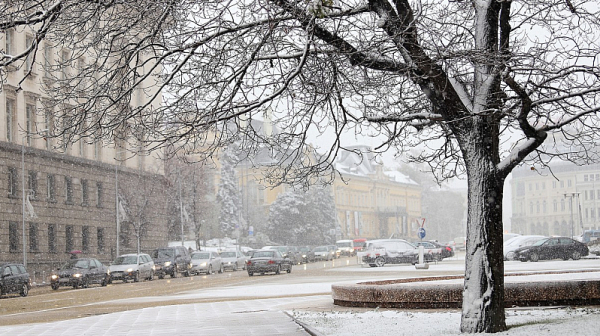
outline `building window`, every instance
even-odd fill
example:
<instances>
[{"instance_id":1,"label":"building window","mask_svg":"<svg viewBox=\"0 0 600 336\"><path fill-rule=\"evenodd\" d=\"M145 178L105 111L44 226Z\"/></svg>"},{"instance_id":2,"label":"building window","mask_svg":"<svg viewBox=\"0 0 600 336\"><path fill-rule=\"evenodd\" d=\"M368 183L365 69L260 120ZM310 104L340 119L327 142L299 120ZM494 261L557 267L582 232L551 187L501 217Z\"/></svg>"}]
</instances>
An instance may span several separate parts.
<instances>
[{"instance_id":1,"label":"building window","mask_svg":"<svg viewBox=\"0 0 600 336\"><path fill-rule=\"evenodd\" d=\"M552 181L552 188L555 189L557 188L557 182L556 181Z\"/></svg>"},{"instance_id":2,"label":"building window","mask_svg":"<svg viewBox=\"0 0 600 336\"><path fill-rule=\"evenodd\" d=\"M573 181L569 180L567 182L568 187L570 188L572 186L572 182Z\"/></svg>"},{"instance_id":3,"label":"building window","mask_svg":"<svg viewBox=\"0 0 600 336\"><path fill-rule=\"evenodd\" d=\"M70 56L68 51L64 50L61 53L61 77L60 79L64 80L68 79L68 67L70 64Z\"/></svg>"},{"instance_id":4,"label":"building window","mask_svg":"<svg viewBox=\"0 0 600 336\"><path fill-rule=\"evenodd\" d=\"M563 188L564 188L564 181L560 181L560 187Z\"/></svg>"},{"instance_id":5,"label":"building window","mask_svg":"<svg viewBox=\"0 0 600 336\"><path fill-rule=\"evenodd\" d=\"M16 222L9 222L9 251L12 252L18 252L20 243L19 240L18 223Z\"/></svg>"},{"instance_id":6,"label":"building window","mask_svg":"<svg viewBox=\"0 0 600 336\"><path fill-rule=\"evenodd\" d=\"M28 188L32 193L33 200L37 198L38 187L37 178L37 172L33 171L29 171L28 174Z\"/></svg>"},{"instance_id":7,"label":"building window","mask_svg":"<svg viewBox=\"0 0 600 336\"><path fill-rule=\"evenodd\" d=\"M18 187L18 173L16 168L12 167L8 167L8 196L11 197L17 197Z\"/></svg>"},{"instance_id":8,"label":"building window","mask_svg":"<svg viewBox=\"0 0 600 336\"><path fill-rule=\"evenodd\" d=\"M65 176L65 193L66 201L64 201L68 204L73 204L73 188L72 181L71 177Z\"/></svg>"},{"instance_id":9,"label":"building window","mask_svg":"<svg viewBox=\"0 0 600 336\"><path fill-rule=\"evenodd\" d=\"M11 98L7 98L6 101L6 140L9 142L15 142L14 135L15 137L16 114L16 100Z\"/></svg>"},{"instance_id":10,"label":"building window","mask_svg":"<svg viewBox=\"0 0 600 336\"><path fill-rule=\"evenodd\" d=\"M85 226L83 226L82 229L82 252L86 252L85 253L89 252L89 244L90 232L89 227Z\"/></svg>"},{"instance_id":11,"label":"building window","mask_svg":"<svg viewBox=\"0 0 600 336\"><path fill-rule=\"evenodd\" d=\"M561 211L563 211L564 213L565 209L565 201L563 198L561 201Z\"/></svg>"},{"instance_id":12,"label":"building window","mask_svg":"<svg viewBox=\"0 0 600 336\"><path fill-rule=\"evenodd\" d=\"M97 207L102 207L103 199L102 194L103 196L103 187L102 182L98 182L96 183L97 189L96 197L97 203Z\"/></svg>"},{"instance_id":13,"label":"building window","mask_svg":"<svg viewBox=\"0 0 600 336\"><path fill-rule=\"evenodd\" d=\"M65 227L65 251L68 252L72 251L74 248L74 230L73 226L69 225Z\"/></svg>"},{"instance_id":14,"label":"building window","mask_svg":"<svg viewBox=\"0 0 600 336\"><path fill-rule=\"evenodd\" d=\"M590 194L590 200L594 200L595 198L595 194L594 190L590 190L589 196Z\"/></svg>"},{"instance_id":15,"label":"building window","mask_svg":"<svg viewBox=\"0 0 600 336\"><path fill-rule=\"evenodd\" d=\"M97 241L98 253L100 253L104 252L105 245L104 240L104 229L102 228L97 228Z\"/></svg>"},{"instance_id":16,"label":"building window","mask_svg":"<svg viewBox=\"0 0 600 336\"><path fill-rule=\"evenodd\" d=\"M540 213L540 203L538 200L536 203L536 213Z\"/></svg>"},{"instance_id":17,"label":"building window","mask_svg":"<svg viewBox=\"0 0 600 336\"><path fill-rule=\"evenodd\" d=\"M88 206L89 204L89 194L88 181L86 180L81 180L82 196L82 205L84 206Z\"/></svg>"},{"instance_id":18,"label":"building window","mask_svg":"<svg viewBox=\"0 0 600 336\"><path fill-rule=\"evenodd\" d=\"M35 130L35 105L31 104L26 104L26 120L25 125L26 129L25 130L26 132L27 146L31 146L32 144L32 137Z\"/></svg>"},{"instance_id":19,"label":"building window","mask_svg":"<svg viewBox=\"0 0 600 336\"><path fill-rule=\"evenodd\" d=\"M47 200L51 202L56 202L56 197L55 180L55 176L52 174L48 174L47 177Z\"/></svg>"},{"instance_id":20,"label":"building window","mask_svg":"<svg viewBox=\"0 0 600 336\"><path fill-rule=\"evenodd\" d=\"M44 125L46 130L46 136L53 127L53 113L51 108L49 107L45 107L44 110ZM46 150L51 150L52 148L52 139L47 136L42 139L45 141L45 146Z\"/></svg>"},{"instance_id":21,"label":"building window","mask_svg":"<svg viewBox=\"0 0 600 336\"><path fill-rule=\"evenodd\" d=\"M32 252L37 252L38 250L38 241L37 226L35 223L31 222L29 224L29 250Z\"/></svg>"},{"instance_id":22,"label":"building window","mask_svg":"<svg viewBox=\"0 0 600 336\"><path fill-rule=\"evenodd\" d=\"M9 29L5 31L5 53L8 55L13 55L14 51L14 31L11 29Z\"/></svg>"},{"instance_id":23,"label":"building window","mask_svg":"<svg viewBox=\"0 0 600 336\"><path fill-rule=\"evenodd\" d=\"M52 253L56 253L57 252L56 245L56 228L55 224L48 224L48 252Z\"/></svg>"},{"instance_id":24,"label":"building window","mask_svg":"<svg viewBox=\"0 0 600 336\"><path fill-rule=\"evenodd\" d=\"M530 202L530 212L532 215L534 211L533 208L533 202Z\"/></svg>"},{"instance_id":25,"label":"building window","mask_svg":"<svg viewBox=\"0 0 600 336\"><path fill-rule=\"evenodd\" d=\"M45 70L44 73L46 77L51 77L52 57L53 59L52 52L52 47L47 41L44 45L44 66Z\"/></svg>"},{"instance_id":26,"label":"building window","mask_svg":"<svg viewBox=\"0 0 600 336\"><path fill-rule=\"evenodd\" d=\"M547 203L544 199L542 207L542 211L543 213L547 213Z\"/></svg>"},{"instance_id":27,"label":"building window","mask_svg":"<svg viewBox=\"0 0 600 336\"><path fill-rule=\"evenodd\" d=\"M25 64L25 71L27 74L30 70L34 74L35 72L33 68L33 53L31 53L26 57ZM25 40L25 48L31 48L34 43L34 37L30 35L26 35Z\"/></svg>"},{"instance_id":28,"label":"building window","mask_svg":"<svg viewBox=\"0 0 600 336\"><path fill-rule=\"evenodd\" d=\"M586 175L588 174L584 175L584 182L588 182L588 175Z\"/></svg>"}]
</instances>

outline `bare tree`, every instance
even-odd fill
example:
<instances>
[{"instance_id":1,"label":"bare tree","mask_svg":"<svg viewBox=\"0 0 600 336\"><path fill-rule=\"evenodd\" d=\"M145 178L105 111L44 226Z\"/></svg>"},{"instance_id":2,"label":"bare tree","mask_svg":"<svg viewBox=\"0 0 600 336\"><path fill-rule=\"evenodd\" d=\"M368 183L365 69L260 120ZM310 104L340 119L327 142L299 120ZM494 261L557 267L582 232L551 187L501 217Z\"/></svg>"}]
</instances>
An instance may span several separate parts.
<instances>
[{"instance_id":1,"label":"bare tree","mask_svg":"<svg viewBox=\"0 0 600 336\"><path fill-rule=\"evenodd\" d=\"M47 42L62 55L47 66L58 73L47 84L48 95L54 99L55 127L51 133L66 142L82 138L131 139L156 147L176 142L184 152L200 152L208 158L227 144L239 141L250 157L259 145L284 154L273 162L270 178L297 183L315 175L334 176L330 162L343 147L342 136L345 131L378 136L382 143L378 150L419 148L419 155L410 159L429 164L439 180L465 173L469 180L468 235L461 329L465 332L496 332L505 330L502 247L502 187L507 176L517 164L545 165L554 157L581 163L596 160L597 155L584 149L594 144L600 106L598 57L600 24L597 2L561 0L519 2L482 0L462 1L353 0L246 0L70 1L2 1L0 29L9 30L27 26L35 35L26 50L2 55L1 66L4 75L23 64L28 56L40 59L40 45ZM303 160L309 134L333 133L332 141L321 140L319 161ZM251 121L269 114L279 132L271 134L256 130ZM139 108L128 108L136 97L145 97ZM163 105L153 105L162 95Z\"/></svg>"},{"instance_id":2,"label":"bare tree","mask_svg":"<svg viewBox=\"0 0 600 336\"><path fill-rule=\"evenodd\" d=\"M123 212L123 224L129 226L133 229L132 233L136 240L136 253L141 253L142 239L146 235L148 227L152 221L150 208L153 206L152 201L152 195L154 192L154 184L150 184L139 174L138 178L128 182L135 182L127 188L120 188L119 193L119 210Z\"/></svg>"}]
</instances>

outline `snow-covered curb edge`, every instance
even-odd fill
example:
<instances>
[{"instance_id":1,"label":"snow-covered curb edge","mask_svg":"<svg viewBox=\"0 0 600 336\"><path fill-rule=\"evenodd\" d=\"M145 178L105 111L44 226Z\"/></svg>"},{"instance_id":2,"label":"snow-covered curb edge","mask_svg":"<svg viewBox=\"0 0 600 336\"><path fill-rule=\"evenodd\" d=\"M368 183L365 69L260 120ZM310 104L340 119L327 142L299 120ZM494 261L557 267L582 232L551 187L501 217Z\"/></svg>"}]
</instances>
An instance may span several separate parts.
<instances>
[{"instance_id":1,"label":"snow-covered curb edge","mask_svg":"<svg viewBox=\"0 0 600 336\"><path fill-rule=\"evenodd\" d=\"M296 319L290 312L286 311L283 312L292 319L292 321L299 325L302 328L308 333L312 336L325 336L310 326Z\"/></svg>"}]
</instances>

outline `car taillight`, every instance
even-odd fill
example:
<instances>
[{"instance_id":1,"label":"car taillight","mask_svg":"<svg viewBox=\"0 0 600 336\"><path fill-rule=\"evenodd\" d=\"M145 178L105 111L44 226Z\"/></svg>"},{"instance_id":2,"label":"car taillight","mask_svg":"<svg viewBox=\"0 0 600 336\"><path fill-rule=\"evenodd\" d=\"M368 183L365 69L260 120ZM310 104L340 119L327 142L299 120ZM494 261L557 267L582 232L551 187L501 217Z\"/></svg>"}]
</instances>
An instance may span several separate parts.
<instances>
[{"instance_id":1,"label":"car taillight","mask_svg":"<svg viewBox=\"0 0 600 336\"><path fill-rule=\"evenodd\" d=\"M276 262L272 260L270 260L269 259L268 264L273 264Z\"/></svg>"},{"instance_id":2,"label":"car taillight","mask_svg":"<svg viewBox=\"0 0 600 336\"><path fill-rule=\"evenodd\" d=\"M446 250L448 251L452 251L452 249L450 247L446 246Z\"/></svg>"},{"instance_id":3,"label":"car taillight","mask_svg":"<svg viewBox=\"0 0 600 336\"><path fill-rule=\"evenodd\" d=\"M246 263L248 265L252 265L252 262L249 260L247 260Z\"/></svg>"}]
</instances>

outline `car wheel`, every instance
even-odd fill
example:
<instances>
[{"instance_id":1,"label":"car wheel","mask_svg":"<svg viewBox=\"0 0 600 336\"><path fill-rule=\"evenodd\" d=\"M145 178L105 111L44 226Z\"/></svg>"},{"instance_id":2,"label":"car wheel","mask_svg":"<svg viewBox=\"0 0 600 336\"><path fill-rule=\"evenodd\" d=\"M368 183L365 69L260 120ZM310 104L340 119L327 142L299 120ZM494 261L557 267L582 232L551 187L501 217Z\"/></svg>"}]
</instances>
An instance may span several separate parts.
<instances>
[{"instance_id":1,"label":"car wheel","mask_svg":"<svg viewBox=\"0 0 600 336\"><path fill-rule=\"evenodd\" d=\"M529 259L533 262L535 262L539 261L539 255L538 257L537 253L531 253L530 257Z\"/></svg>"},{"instance_id":2,"label":"car wheel","mask_svg":"<svg viewBox=\"0 0 600 336\"><path fill-rule=\"evenodd\" d=\"M278 265L277 269L276 270L275 274L280 274L281 270L281 265Z\"/></svg>"},{"instance_id":3,"label":"car wheel","mask_svg":"<svg viewBox=\"0 0 600 336\"><path fill-rule=\"evenodd\" d=\"M74 284L72 285L73 289L78 289L79 288L79 284Z\"/></svg>"},{"instance_id":4,"label":"car wheel","mask_svg":"<svg viewBox=\"0 0 600 336\"><path fill-rule=\"evenodd\" d=\"M380 256L375 259L375 265L378 267L383 267L385 264L385 260L384 258Z\"/></svg>"},{"instance_id":5,"label":"car wheel","mask_svg":"<svg viewBox=\"0 0 600 336\"><path fill-rule=\"evenodd\" d=\"M177 276L178 271L178 267L176 264L173 268L173 270L171 274L171 278L176 278Z\"/></svg>"},{"instance_id":6,"label":"car wheel","mask_svg":"<svg viewBox=\"0 0 600 336\"><path fill-rule=\"evenodd\" d=\"M23 284L20 292L20 296L25 297L29 294L28 293L29 289L27 284Z\"/></svg>"},{"instance_id":7,"label":"car wheel","mask_svg":"<svg viewBox=\"0 0 600 336\"><path fill-rule=\"evenodd\" d=\"M291 273L292 269L292 265L290 263L288 270L287 268L287 272L288 274Z\"/></svg>"},{"instance_id":8,"label":"car wheel","mask_svg":"<svg viewBox=\"0 0 600 336\"><path fill-rule=\"evenodd\" d=\"M207 275L213 274L212 265L209 265L207 272Z\"/></svg>"},{"instance_id":9,"label":"car wheel","mask_svg":"<svg viewBox=\"0 0 600 336\"><path fill-rule=\"evenodd\" d=\"M54 290L58 290L59 286L58 284L51 284L51 288Z\"/></svg>"},{"instance_id":10,"label":"car wheel","mask_svg":"<svg viewBox=\"0 0 600 336\"><path fill-rule=\"evenodd\" d=\"M235 263L232 269L232 271L237 271L238 269L238 265L239 264Z\"/></svg>"},{"instance_id":11,"label":"car wheel","mask_svg":"<svg viewBox=\"0 0 600 336\"><path fill-rule=\"evenodd\" d=\"M107 286L107 285L110 281L111 280L106 277L102 280L101 285L102 287Z\"/></svg>"},{"instance_id":12,"label":"car wheel","mask_svg":"<svg viewBox=\"0 0 600 336\"><path fill-rule=\"evenodd\" d=\"M139 271L137 271L134 276L134 282L139 282L140 280L140 278Z\"/></svg>"},{"instance_id":13,"label":"car wheel","mask_svg":"<svg viewBox=\"0 0 600 336\"><path fill-rule=\"evenodd\" d=\"M149 281L153 281L154 279L154 272L152 269L148 278Z\"/></svg>"},{"instance_id":14,"label":"car wheel","mask_svg":"<svg viewBox=\"0 0 600 336\"><path fill-rule=\"evenodd\" d=\"M248 272L249 277L250 276L253 276L255 274L252 272Z\"/></svg>"},{"instance_id":15,"label":"car wheel","mask_svg":"<svg viewBox=\"0 0 600 336\"><path fill-rule=\"evenodd\" d=\"M164 277L163 273L162 275L161 273L158 277L159 279L163 279Z\"/></svg>"},{"instance_id":16,"label":"car wheel","mask_svg":"<svg viewBox=\"0 0 600 336\"><path fill-rule=\"evenodd\" d=\"M377 267L377 265L375 264L369 264L370 267Z\"/></svg>"},{"instance_id":17,"label":"car wheel","mask_svg":"<svg viewBox=\"0 0 600 336\"><path fill-rule=\"evenodd\" d=\"M224 271L224 270L222 263L218 272L219 273L223 273Z\"/></svg>"},{"instance_id":18,"label":"car wheel","mask_svg":"<svg viewBox=\"0 0 600 336\"><path fill-rule=\"evenodd\" d=\"M89 288L90 284L89 279L88 277L85 277L82 283L81 287L84 288Z\"/></svg>"},{"instance_id":19,"label":"car wheel","mask_svg":"<svg viewBox=\"0 0 600 336\"><path fill-rule=\"evenodd\" d=\"M578 251L574 251L572 255L572 259L575 260L579 260L581 257L581 253Z\"/></svg>"}]
</instances>

